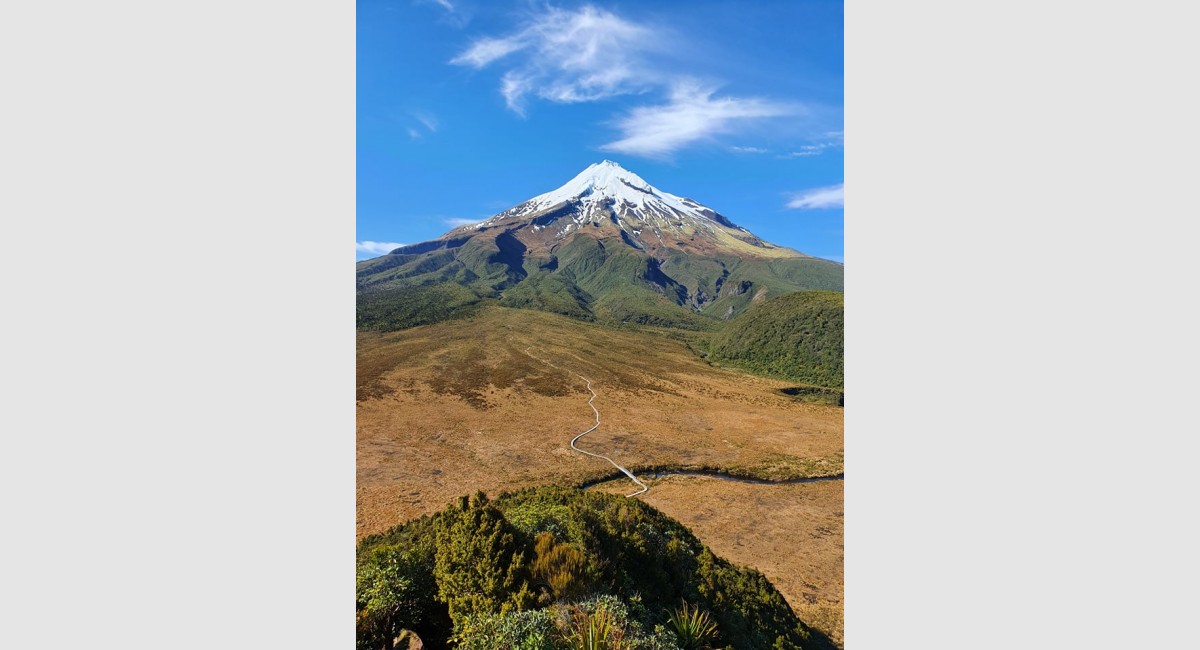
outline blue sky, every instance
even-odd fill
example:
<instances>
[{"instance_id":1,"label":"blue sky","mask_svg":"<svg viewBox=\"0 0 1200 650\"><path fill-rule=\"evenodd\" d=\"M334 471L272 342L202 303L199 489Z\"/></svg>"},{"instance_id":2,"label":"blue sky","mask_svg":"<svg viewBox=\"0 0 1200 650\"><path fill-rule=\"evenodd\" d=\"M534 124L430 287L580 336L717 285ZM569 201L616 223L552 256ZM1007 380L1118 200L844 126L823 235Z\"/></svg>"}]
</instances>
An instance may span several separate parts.
<instances>
[{"instance_id":1,"label":"blue sky","mask_svg":"<svg viewBox=\"0 0 1200 650\"><path fill-rule=\"evenodd\" d=\"M839 1L773 1L545 2L469 0L361 0L357 5L357 259L371 258L399 245L434 239L457 225L478 221L565 183L591 163L612 159L662 190L696 199L768 241L843 262L843 4Z\"/></svg>"}]
</instances>

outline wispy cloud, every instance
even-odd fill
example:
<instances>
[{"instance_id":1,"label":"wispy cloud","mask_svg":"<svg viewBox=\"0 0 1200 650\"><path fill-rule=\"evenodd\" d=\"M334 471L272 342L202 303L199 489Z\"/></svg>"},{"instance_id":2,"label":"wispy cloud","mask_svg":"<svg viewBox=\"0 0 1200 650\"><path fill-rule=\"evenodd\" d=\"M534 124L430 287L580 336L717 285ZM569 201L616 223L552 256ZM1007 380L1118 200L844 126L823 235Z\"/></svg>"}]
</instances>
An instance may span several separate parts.
<instances>
[{"instance_id":1,"label":"wispy cloud","mask_svg":"<svg viewBox=\"0 0 1200 650\"><path fill-rule=\"evenodd\" d=\"M782 156L785 158L791 158L812 156L819 155L824 151L825 147L818 145L805 145L796 150Z\"/></svg>"},{"instance_id":2,"label":"wispy cloud","mask_svg":"<svg viewBox=\"0 0 1200 650\"><path fill-rule=\"evenodd\" d=\"M815 209L844 207L844 184L838 184L833 186L810 189L797 193L787 202L786 207L796 209Z\"/></svg>"},{"instance_id":3,"label":"wispy cloud","mask_svg":"<svg viewBox=\"0 0 1200 650\"><path fill-rule=\"evenodd\" d=\"M423 126L431 132L437 132L439 127L439 122L436 117L430 114L421 112L418 112L413 115Z\"/></svg>"},{"instance_id":4,"label":"wispy cloud","mask_svg":"<svg viewBox=\"0 0 1200 650\"><path fill-rule=\"evenodd\" d=\"M757 98L713 97L713 91L690 81L674 85L669 102L661 105L636 107L616 124L624 137L619 140L603 145L601 150L654 157L664 157L692 143L710 138L715 135L732 131L736 124L749 120L793 114L799 111L800 107Z\"/></svg>"},{"instance_id":5,"label":"wispy cloud","mask_svg":"<svg viewBox=\"0 0 1200 650\"><path fill-rule=\"evenodd\" d=\"M383 255L403 246L405 244L392 242L377 242L376 241L364 241L356 242L356 252L375 255Z\"/></svg>"},{"instance_id":6,"label":"wispy cloud","mask_svg":"<svg viewBox=\"0 0 1200 650\"><path fill-rule=\"evenodd\" d=\"M785 158L791 158L813 156L819 155L830 149L841 148L844 146L844 139L842 131L832 131L823 134L826 139L812 144L802 146L791 152L778 157Z\"/></svg>"},{"instance_id":7,"label":"wispy cloud","mask_svg":"<svg viewBox=\"0 0 1200 650\"><path fill-rule=\"evenodd\" d=\"M442 222L446 225L457 227L476 224L484 219L456 218L443 218Z\"/></svg>"},{"instance_id":8,"label":"wispy cloud","mask_svg":"<svg viewBox=\"0 0 1200 650\"><path fill-rule=\"evenodd\" d=\"M760 154L767 153L770 151L763 148L748 146L730 146L729 150L734 153L745 154Z\"/></svg>"},{"instance_id":9,"label":"wispy cloud","mask_svg":"<svg viewBox=\"0 0 1200 650\"><path fill-rule=\"evenodd\" d=\"M804 145L780 157L783 158L792 158L814 156L820 155L826 150L831 148L836 145L828 143L822 143L815 145Z\"/></svg>"},{"instance_id":10,"label":"wispy cloud","mask_svg":"<svg viewBox=\"0 0 1200 650\"><path fill-rule=\"evenodd\" d=\"M601 146L602 150L662 159L682 148L734 131L758 119L805 113L804 107L756 97L714 96L717 79L702 86L688 70L687 53L696 44L667 24L657 24L643 20L631 21L608 10L586 5L572 11L548 6L531 14L523 24L510 33L478 38L449 62L477 69L493 66L501 71L498 88L509 110L524 117L532 99L561 103L581 103L631 95L652 97L613 121L621 137ZM755 147L734 147L734 153L768 153Z\"/></svg>"},{"instance_id":11,"label":"wispy cloud","mask_svg":"<svg viewBox=\"0 0 1200 650\"><path fill-rule=\"evenodd\" d=\"M467 65L477 68L481 68L512 53L529 47L530 43L520 35L502 38L486 38L475 41L471 47L450 61L452 64Z\"/></svg>"},{"instance_id":12,"label":"wispy cloud","mask_svg":"<svg viewBox=\"0 0 1200 650\"><path fill-rule=\"evenodd\" d=\"M508 36L481 38L449 62L479 69L518 53L520 57L512 57L511 67L502 77L501 90L509 109L524 115L524 101L527 94L560 103L586 102L645 90L662 77L645 59L647 53L664 48L664 31L629 22L609 11L586 5L575 11L548 7L545 12L534 16L518 31Z\"/></svg>"},{"instance_id":13,"label":"wispy cloud","mask_svg":"<svg viewBox=\"0 0 1200 650\"><path fill-rule=\"evenodd\" d=\"M449 0L414 0L415 3L430 5L436 5L445 11L440 21L456 28L464 28L471 18L471 11L469 6L465 7L461 5L457 5Z\"/></svg>"},{"instance_id":14,"label":"wispy cloud","mask_svg":"<svg viewBox=\"0 0 1200 650\"><path fill-rule=\"evenodd\" d=\"M503 76L501 84L501 93L504 97L508 108L522 116L525 116L525 107L522 99L526 93L528 93L532 87L531 80L514 71L509 71Z\"/></svg>"},{"instance_id":15,"label":"wispy cloud","mask_svg":"<svg viewBox=\"0 0 1200 650\"><path fill-rule=\"evenodd\" d=\"M411 111L405 114L400 114L395 118L400 122L409 124L405 128L409 136L413 139L419 139L425 135L435 133L439 130L440 122L436 116L427 112L419 111Z\"/></svg>"}]
</instances>

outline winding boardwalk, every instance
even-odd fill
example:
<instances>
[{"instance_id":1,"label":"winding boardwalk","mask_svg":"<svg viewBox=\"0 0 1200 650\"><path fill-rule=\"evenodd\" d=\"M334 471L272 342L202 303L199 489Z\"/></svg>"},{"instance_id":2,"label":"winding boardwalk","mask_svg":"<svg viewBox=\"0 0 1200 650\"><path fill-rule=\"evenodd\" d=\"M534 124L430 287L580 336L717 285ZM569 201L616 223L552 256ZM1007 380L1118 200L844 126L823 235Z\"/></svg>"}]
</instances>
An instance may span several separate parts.
<instances>
[{"instance_id":1,"label":"winding boardwalk","mask_svg":"<svg viewBox=\"0 0 1200 650\"><path fill-rule=\"evenodd\" d=\"M632 472L616 463L613 459L608 456L591 452L580 448L575 444L579 439L597 429L601 423L601 417L593 402L597 397L597 393L592 389L590 380L577 372L566 370L581 379L586 382L587 388L592 395L588 402L595 415L595 423L589 428L575 435L570 442L570 447L577 452L593 457L605 460L627 476L641 489L625 496L630 497L639 495L648 491L649 487L640 481ZM524 352L529 356L560 370L565 370L551 362L530 353L530 348L526 348Z\"/></svg>"}]
</instances>

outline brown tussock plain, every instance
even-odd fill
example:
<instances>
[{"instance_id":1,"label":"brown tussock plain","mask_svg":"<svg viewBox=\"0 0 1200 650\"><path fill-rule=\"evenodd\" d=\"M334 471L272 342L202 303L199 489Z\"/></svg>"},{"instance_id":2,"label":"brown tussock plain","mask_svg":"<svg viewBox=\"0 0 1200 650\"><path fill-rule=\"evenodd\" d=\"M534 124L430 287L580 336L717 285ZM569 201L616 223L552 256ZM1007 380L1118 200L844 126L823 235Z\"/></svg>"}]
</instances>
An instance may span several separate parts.
<instances>
[{"instance_id":1,"label":"brown tussock plain","mask_svg":"<svg viewBox=\"0 0 1200 650\"><path fill-rule=\"evenodd\" d=\"M489 307L472 318L388 333L357 333L357 534L359 538L439 510L455 497L481 490L491 494L545 484L574 485L609 474L613 466L569 449L570 438L595 423L582 375L591 380L603 424L578 442L583 449L608 455L627 468L666 466L759 468L767 473L840 471L843 448L842 408L801 402L779 392L793 384L708 365L675 337L653 332L616 330L542 312ZM754 486L705 477L673 476L651 481L651 490L640 498L688 526L718 554L761 571L779 588L799 616L841 644L842 482ZM593 488L628 492L637 487L628 481L612 481Z\"/></svg>"}]
</instances>

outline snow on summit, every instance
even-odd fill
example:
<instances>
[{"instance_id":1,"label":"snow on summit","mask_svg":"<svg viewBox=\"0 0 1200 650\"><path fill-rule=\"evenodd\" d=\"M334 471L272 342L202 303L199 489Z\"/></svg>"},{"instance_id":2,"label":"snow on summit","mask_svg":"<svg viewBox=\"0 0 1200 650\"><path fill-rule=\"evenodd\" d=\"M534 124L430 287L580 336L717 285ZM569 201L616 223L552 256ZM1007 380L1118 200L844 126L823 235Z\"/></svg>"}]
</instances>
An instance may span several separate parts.
<instances>
[{"instance_id":1,"label":"snow on summit","mask_svg":"<svg viewBox=\"0 0 1200 650\"><path fill-rule=\"evenodd\" d=\"M648 225L655 229L675 230L682 226L681 221L685 220L703 228L717 224L737 228L716 212L690 199L677 196L654 187L636 174L609 160L591 165L561 187L533 198L474 226L480 228L491 226L505 220L526 217L568 204L577 205L576 223L596 217L607 218L610 213L622 228L629 222L630 227Z\"/></svg>"},{"instance_id":2,"label":"snow on summit","mask_svg":"<svg viewBox=\"0 0 1200 650\"><path fill-rule=\"evenodd\" d=\"M630 204L644 210L658 202L685 213L692 212L691 208L684 204L684 199L656 189L639 176L614 162L606 160L590 166L570 181L557 189L534 198L529 202L545 208L572 199L578 199L586 203L596 203L609 199Z\"/></svg>"},{"instance_id":3,"label":"snow on summit","mask_svg":"<svg viewBox=\"0 0 1200 650\"><path fill-rule=\"evenodd\" d=\"M762 240L715 211L691 199L675 195L656 188L636 174L611 161L606 160L589 166L562 186L534 197L479 223L460 226L440 238L462 242L476 234L486 237L507 237L502 245L513 247L513 242L550 257L555 249L581 235L597 241L614 241L653 256L664 256L668 250L699 255L720 254L763 258L796 257L804 254Z\"/></svg>"}]
</instances>

